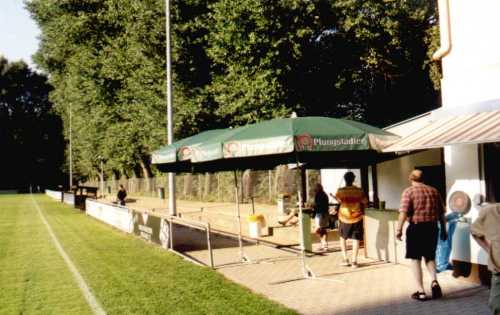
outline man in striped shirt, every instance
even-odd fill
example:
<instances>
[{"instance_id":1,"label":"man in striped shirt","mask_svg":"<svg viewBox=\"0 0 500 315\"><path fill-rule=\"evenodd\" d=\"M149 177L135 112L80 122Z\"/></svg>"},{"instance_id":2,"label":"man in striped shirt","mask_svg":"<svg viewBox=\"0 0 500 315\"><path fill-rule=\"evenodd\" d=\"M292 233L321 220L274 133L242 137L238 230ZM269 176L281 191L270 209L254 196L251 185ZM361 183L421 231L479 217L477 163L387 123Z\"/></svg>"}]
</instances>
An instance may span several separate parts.
<instances>
[{"instance_id":1,"label":"man in striped shirt","mask_svg":"<svg viewBox=\"0 0 500 315\"><path fill-rule=\"evenodd\" d=\"M428 272L432 281L431 286L432 298L440 298L442 295L441 289L437 281L435 259L435 255L438 239L438 220L441 225L441 239L445 241L447 237L444 216L444 208L442 199L436 188L426 185L422 181L422 171L418 170L413 170L409 177L411 186L404 190L402 196L396 237L401 241L403 224L407 220L409 224L406 233L406 258L411 260L411 269L414 276L417 290L411 297L417 300L422 301L428 300L423 286L421 260L424 257Z\"/></svg>"}]
</instances>

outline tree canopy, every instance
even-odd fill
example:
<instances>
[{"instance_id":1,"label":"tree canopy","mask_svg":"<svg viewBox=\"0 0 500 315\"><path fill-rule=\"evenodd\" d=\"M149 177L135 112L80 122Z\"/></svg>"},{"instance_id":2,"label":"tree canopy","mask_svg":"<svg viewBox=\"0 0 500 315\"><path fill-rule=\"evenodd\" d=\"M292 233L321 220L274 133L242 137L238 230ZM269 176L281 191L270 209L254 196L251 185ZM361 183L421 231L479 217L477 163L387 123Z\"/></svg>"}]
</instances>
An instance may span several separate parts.
<instances>
[{"instance_id":1,"label":"tree canopy","mask_svg":"<svg viewBox=\"0 0 500 315\"><path fill-rule=\"evenodd\" d=\"M29 185L42 187L55 185L61 183L64 145L62 135L62 127L60 118L52 112L52 105L48 99L48 95L52 88L48 83L45 76L31 70L25 62L10 62L0 55L0 146L2 150L2 165L4 169L0 178L0 189L26 189Z\"/></svg>"},{"instance_id":2,"label":"tree canopy","mask_svg":"<svg viewBox=\"0 0 500 315\"><path fill-rule=\"evenodd\" d=\"M383 126L437 107L438 72L436 64L430 63L430 52L437 44L436 9L434 2L419 0L317 0L172 0L172 47L175 139L181 138L203 130L240 125L274 117L285 117L295 110L300 116L313 115L345 117ZM76 171L81 177L96 176L100 160L104 160L107 174L150 176L149 154L166 141L165 48L165 8L163 0L30 0L26 5L42 30L40 47L35 59L40 68L47 73L54 88L49 96L64 123L65 136L68 140L69 117L71 110L74 157Z\"/></svg>"}]
</instances>

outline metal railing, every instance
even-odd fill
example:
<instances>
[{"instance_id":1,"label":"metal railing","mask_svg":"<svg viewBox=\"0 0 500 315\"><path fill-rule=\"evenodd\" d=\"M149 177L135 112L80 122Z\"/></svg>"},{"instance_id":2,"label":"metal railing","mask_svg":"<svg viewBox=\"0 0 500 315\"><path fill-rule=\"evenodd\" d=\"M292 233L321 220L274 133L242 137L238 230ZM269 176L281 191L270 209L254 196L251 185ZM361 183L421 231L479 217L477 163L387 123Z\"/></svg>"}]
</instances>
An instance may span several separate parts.
<instances>
[{"instance_id":1,"label":"metal railing","mask_svg":"<svg viewBox=\"0 0 500 315\"><path fill-rule=\"evenodd\" d=\"M175 216L168 216L167 219L169 223L169 228L170 250L175 253L187 259L192 260L192 258L180 252L176 251L174 247L173 228L173 224L181 225L195 229L205 231L206 235L207 242L207 246L209 258L209 266L214 270L214 260L212 248L211 233L211 228L209 223L192 220Z\"/></svg>"}]
</instances>

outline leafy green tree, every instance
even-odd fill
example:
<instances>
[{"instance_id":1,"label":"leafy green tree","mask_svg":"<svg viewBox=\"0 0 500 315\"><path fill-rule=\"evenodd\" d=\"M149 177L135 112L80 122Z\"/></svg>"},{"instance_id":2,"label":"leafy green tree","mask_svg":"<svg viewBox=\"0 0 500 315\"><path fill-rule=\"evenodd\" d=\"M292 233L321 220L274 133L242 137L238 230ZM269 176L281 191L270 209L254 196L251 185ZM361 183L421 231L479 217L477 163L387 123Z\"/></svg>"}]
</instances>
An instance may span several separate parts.
<instances>
[{"instance_id":1,"label":"leafy green tree","mask_svg":"<svg viewBox=\"0 0 500 315\"><path fill-rule=\"evenodd\" d=\"M291 111L304 105L299 100L289 96L294 93L290 77L297 77L301 67L301 61L312 37L317 29L331 18L330 9L325 1L306 1L300 0L278 1L257 0L239 1L221 0L211 5L209 43L208 53L213 63L214 73L210 91L219 106L217 112L220 116L227 117L231 123L240 124L289 115Z\"/></svg>"},{"instance_id":2,"label":"leafy green tree","mask_svg":"<svg viewBox=\"0 0 500 315\"><path fill-rule=\"evenodd\" d=\"M344 0L332 1L335 9L339 14L338 32L348 40L356 58L353 63L348 63L349 67L344 71L345 77L336 83L336 87L340 88L351 85L346 90L352 90L352 94L366 110L366 120L371 123L383 126L431 109L437 106L437 95L426 67L430 59L428 54L429 48L428 41L430 29L436 26L436 5L434 1L411 0L407 1L390 1L370 0L364 1Z\"/></svg>"},{"instance_id":3,"label":"leafy green tree","mask_svg":"<svg viewBox=\"0 0 500 315\"><path fill-rule=\"evenodd\" d=\"M220 0L211 5L208 55L213 61L213 77L210 92L218 105L217 113L234 124L243 124L262 119L286 116L294 109L301 115L327 115L362 120L382 126L436 107L437 95L429 76L429 69L434 69L428 58L430 28L435 27L436 16L435 3L416 0L405 1L353 0L321 1L288 0L274 1L257 0L239 1Z\"/></svg>"},{"instance_id":4,"label":"leafy green tree","mask_svg":"<svg viewBox=\"0 0 500 315\"><path fill-rule=\"evenodd\" d=\"M437 44L436 10L435 3L421 0L316 0L172 0L173 79L174 87L175 136L180 138L208 129L244 124L265 119L288 116L293 110L302 115L324 115L362 120L382 126L436 107L439 65L430 62L430 52ZM47 73L54 88L49 97L64 122L64 136L69 140L69 112L71 107L73 155L77 174L83 178L98 176L101 157L104 161L107 174L150 176L149 154L166 141L165 60L165 9L163 0L31 0L26 4L42 30L41 45L35 61Z\"/></svg>"},{"instance_id":5,"label":"leafy green tree","mask_svg":"<svg viewBox=\"0 0 500 315\"><path fill-rule=\"evenodd\" d=\"M45 187L62 184L62 169L64 144L61 135L61 120L52 111L52 105L47 96L52 89L45 76L33 71L23 62L11 62L0 56L0 145L2 149L1 159L4 170L0 179L0 188L18 189L22 188L27 189L29 185Z\"/></svg>"},{"instance_id":6,"label":"leafy green tree","mask_svg":"<svg viewBox=\"0 0 500 315\"><path fill-rule=\"evenodd\" d=\"M125 173L137 165L143 165L152 147L159 146L158 131L162 126L161 120L156 119L158 112L162 110L164 97L161 87L163 73L157 71L161 66L158 51L164 43L164 34L156 21L161 15L161 8L157 8L156 1L137 1L133 2L113 1L60 1L56 3L42 0L29 2L28 6L42 29L42 43L36 59L41 68L51 74L51 83L56 87L51 96L65 122L66 137L69 137L69 111L71 107L73 152L76 173L83 177L94 176L99 173L99 163L101 158L105 160L107 170ZM154 32L153 26L160 30ZM146 165L145 172L150 171Z\"/></svg>"}]
</instances>

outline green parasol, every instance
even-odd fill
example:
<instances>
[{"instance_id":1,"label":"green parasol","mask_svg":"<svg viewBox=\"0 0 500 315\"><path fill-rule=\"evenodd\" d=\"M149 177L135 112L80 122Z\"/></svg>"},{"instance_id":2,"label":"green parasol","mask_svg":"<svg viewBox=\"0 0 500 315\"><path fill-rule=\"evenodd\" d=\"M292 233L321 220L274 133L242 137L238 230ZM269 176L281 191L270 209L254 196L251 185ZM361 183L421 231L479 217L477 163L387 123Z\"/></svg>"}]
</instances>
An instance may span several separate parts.
<instances>
[{"instance_id":1,"label":"green parasol","mask_svg":"<svg viewBox=\"0 0 500 315\"><path fill-rule=\"evenodd\" d=\"M189 161L191 157L192 148L193 148L200 144L205 142L218 135L228 132L228 129L215 129L202 132L198 134L180 140L168 145L166 145L157 150L152 153L152 163L159 165L163 171L162 165L169 166L164 170L179 171L190 171L191 167Z\"/></svg>"},{"instance_id":2,"label":"green parasol","mask_svg":"<svg viewBox=\"0 0 500 315\"><path fill-rule=\"evenodd\" d=\"M298 117L296 118L275 119L238 128L217 135L198 145L192 152L191 161L195 169L210 171L252 168L256 169L269 169L281 164L294 163L298 162L308 164L308 167L331 167L365 165L383 159L382 149L396 141L399 137L383 130L363 123L348 120L323 117Z\"/></svg>"},{"instance_id":3,"label":"green parasol","mask_svg":"<svg viewBox=\"0 0 500 315\"><path fill-rule=\"evenodd\" d=\"M271 120L205 135L199 134L200 140L184 146L188 147L191 172L216 171L247 169L270 169L281 164L297 163L300 168L305 166L314 168L329 167L339 167L368 165L384 159L394 158L395 154L384 154L380 152L387 146L398 140L398 136L372 126L354 121L324 117L299 117ZM247 260L242 250L241 221L239 199L236 197L240 255L242 261ZM176 171L179 162L162 162L155 157L152 162L158 165L162 171ZM302 236L301 238L301 249L304 275L310 278L311 272L305 264L305 251ZM299 197L299 215L302 216L302 197L306 194L302 187ZM236 174L235 172L235 196L238 196Z\"/></svg>"}]
</instances>

